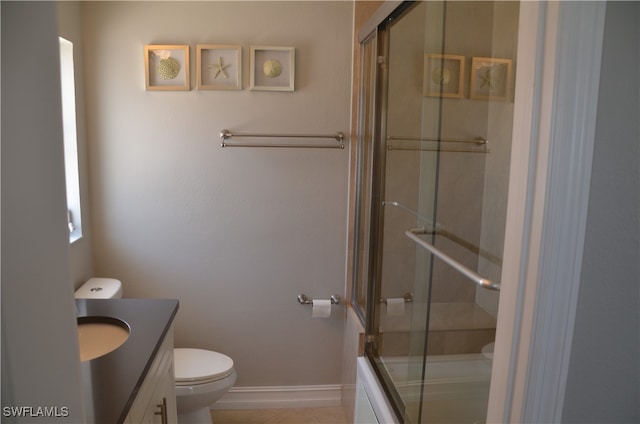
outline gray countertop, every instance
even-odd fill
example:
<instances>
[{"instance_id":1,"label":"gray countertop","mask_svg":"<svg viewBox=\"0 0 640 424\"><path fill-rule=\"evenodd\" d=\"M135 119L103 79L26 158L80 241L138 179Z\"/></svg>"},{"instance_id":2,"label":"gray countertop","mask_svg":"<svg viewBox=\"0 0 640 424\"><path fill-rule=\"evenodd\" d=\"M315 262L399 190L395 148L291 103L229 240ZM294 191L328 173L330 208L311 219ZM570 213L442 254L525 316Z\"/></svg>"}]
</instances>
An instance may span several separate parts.
<instances>
[{"instance_id":1,"label":"gray countertop","mask_svg":"<svg viewBox=\"0 0 640 424\"><path fill-rule=\"evenodd\" d=\"M76 303L78 317L89 316L97 316L117 318L127 323L130 328L130 335L126 342L117 349L101 357L81 363L84 394L84 402L88 423L104 424L123 423L134 401L160 346L176 315L179 305L178 300L144 299L77 299Z\"/></svg>"}]
</instances>

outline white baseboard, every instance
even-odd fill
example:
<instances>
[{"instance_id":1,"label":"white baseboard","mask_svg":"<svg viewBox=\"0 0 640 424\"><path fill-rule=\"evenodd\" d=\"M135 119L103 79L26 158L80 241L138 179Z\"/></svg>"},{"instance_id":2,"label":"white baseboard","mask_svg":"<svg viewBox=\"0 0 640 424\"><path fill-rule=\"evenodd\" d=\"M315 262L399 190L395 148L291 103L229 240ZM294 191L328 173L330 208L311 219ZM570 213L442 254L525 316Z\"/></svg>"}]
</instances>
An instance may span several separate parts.
<instances>
[{"instance_id":1,"label":"white baseboard","mask_svg":"<svg viewBox=\"0 0 640 424\"><path fill-rule=\"evenodd\" d=\"M212 406L212 409L264 409L318 407L340 406L342 402L342 385L322 385L320 386L276 386L254 387L234 387Z\"/></svg>"}]
</instances>

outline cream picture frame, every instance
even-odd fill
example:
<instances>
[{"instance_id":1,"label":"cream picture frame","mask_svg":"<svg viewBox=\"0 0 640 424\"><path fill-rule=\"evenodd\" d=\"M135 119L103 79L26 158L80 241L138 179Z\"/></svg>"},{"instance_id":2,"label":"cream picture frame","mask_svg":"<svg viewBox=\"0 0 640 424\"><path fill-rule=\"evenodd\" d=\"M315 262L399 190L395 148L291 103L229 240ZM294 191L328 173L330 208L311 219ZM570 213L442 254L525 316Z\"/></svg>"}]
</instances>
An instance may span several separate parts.
<instances>
[{"instance_id":1,"label":"cream picture frame","mask_svg":"<svg viewBox=\"0 0 640 424\"><path fill-rule=\"evenodd\" d=\"M147 91L190 91L189 45L144 45L144 52L145 78L145 87Z\"/></svg>"},{"instance_id":2,"label":"cream picture frame","mask_svg":"<svg viewBox=\"0 0 640 424\"><path fill-rule=\"evenodd\" d=\"M251 60L250 71L250 90L276 91L294 91L295 87L295 47L256 46L251 46L250 51Z\"/></svg>"},{"instance_id":3,"label":"cream picture frame","mask_svg":"<svg viewBox=\"0 0 640 424\"><path fill-rule=\"evenodd\" d=\"M242 47L238 45L202 44L196 45L196 84L198 90L240 90L242 87Z\"/></svg>"},{"instance_id":4,"label":"cream picture frame","mask_svg":"<svg viewBox=\"0 0 640 424\"><path fill-rule=\"evenodd\" d=\"M481 57L473 57L472 60L470 76L470 98L480 100L501 100L505 101L510 99L511 93L512 65L512 60L508 59Z\"/></svg>"}]
</instances>

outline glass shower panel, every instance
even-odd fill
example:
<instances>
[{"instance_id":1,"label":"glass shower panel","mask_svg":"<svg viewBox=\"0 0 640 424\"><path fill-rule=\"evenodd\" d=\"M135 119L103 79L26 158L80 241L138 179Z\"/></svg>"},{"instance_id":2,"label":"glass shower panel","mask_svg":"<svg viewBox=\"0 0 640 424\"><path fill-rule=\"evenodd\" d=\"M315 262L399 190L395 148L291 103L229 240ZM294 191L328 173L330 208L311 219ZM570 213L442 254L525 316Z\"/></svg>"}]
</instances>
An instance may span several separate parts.
<instances>
[{"instance_id":1,"label":"glass shower panel","mask_svg":"<svg viewBox=\"0 0 640 424\"><path fill-rule=\"evenodd\" d=\"M374 106L362 108L369 120L360 119L373 131L375 149L360 145L362 157L369 158L373 168L361 168L362 186L372 192L367 201L371 210L359 210L361 233L366 233L364 247L370 248L369 267L359 264L368 280L367 351L402 420L407 423L483 422L486 415L498 303L497 287L485 288L472 279L474 275L498 282L501 274L512 129L514 77L520 3L496 1L429 1L403 4L401 13L392 14L378 29L378 46L370 51L371 77L379 82L369 86L376 91L367 98ZM366 224L374 230L367 234Z\"/></svg>"},{"instance_id":2,"label":"glass shower panel","mask_svg":"<svg viewBox=\"0 0 640 424\"><path fill-rule=\"evenodd\" d=\"M446 2L443 52L465 56L468 66L465 79L470 82L463 89L461 98L441 98L441 140L461 140L486 139L487 144L473 148L471 143L464 148L465 152L453 152L442 146L439 157L435 218L435 236L431 236L432 245L470 270L492 281L499 282L502 264L513 112L513 75L517 43L519 6L517 2L455 2ZM427 337L426 364L421 406L421 423L482 422L486 414L491 374L493 346L495 335L499 291L480 287L453 267L438 259L434 259L431 280L430 312Z\"/></svg>"}]
</instances>

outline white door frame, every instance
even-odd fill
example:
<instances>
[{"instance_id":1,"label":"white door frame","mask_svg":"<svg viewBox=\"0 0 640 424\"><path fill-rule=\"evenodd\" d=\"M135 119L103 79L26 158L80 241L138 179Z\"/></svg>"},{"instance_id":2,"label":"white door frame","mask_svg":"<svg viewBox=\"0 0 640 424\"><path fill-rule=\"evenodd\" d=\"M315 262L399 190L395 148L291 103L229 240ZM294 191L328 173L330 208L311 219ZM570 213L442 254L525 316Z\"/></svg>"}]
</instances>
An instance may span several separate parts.
<instances>
[{"instance_id":1,"label":"white door frame","mask_svg":"<svg viewBox=\"0 0 640 424\"><path fill-rule=\"evenodd\" d=\"M547 423L560 422L568 369L582 260L593 151L606 2L526 2L521 2L514 125L505 247L501 280L502 284L487 422Z\"/></svg>"}]
</instances>

